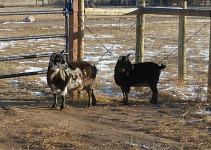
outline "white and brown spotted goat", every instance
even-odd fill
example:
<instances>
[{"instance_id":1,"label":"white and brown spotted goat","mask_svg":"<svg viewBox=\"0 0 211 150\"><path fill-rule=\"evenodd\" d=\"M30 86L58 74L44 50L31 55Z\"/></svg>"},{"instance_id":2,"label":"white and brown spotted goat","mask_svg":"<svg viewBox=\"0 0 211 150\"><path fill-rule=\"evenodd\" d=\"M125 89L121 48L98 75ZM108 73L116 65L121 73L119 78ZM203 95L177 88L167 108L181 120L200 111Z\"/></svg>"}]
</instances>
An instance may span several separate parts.
<instances>
[{"instance_id":1,"label":"white and brown spotted goat","mask_svg":"<svg viewBox=\"0 0 211 150\"><path fill-rule=\"evenodd\" d=\"M85 89L88 94L88 106L90 106L90 102L92 98L92 105L96 105L96 99L93 92L92 85L92 84L96 77L97 71L96 67L84 61L76 61L67 63L64 58L63 54L63 51L58 53L53 53L50 57L50 59L47 74L47 82L53 93L54 97L54 104L51 106L54 108L58 105L57 94L58 96L58 91L62 91L61 92L62 103L60 109L62 110L65 106L65 98L67 94L68 91L79 90Z\"/></svg>"}]
</instances>

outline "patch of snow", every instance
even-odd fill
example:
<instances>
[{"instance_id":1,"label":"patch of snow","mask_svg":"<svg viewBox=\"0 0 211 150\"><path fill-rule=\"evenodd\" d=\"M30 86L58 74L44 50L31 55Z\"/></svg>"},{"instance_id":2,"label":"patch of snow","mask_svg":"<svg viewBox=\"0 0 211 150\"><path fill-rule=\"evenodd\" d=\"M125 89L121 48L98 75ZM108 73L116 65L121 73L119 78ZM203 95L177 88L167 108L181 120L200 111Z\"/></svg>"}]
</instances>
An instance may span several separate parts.
<instances>
[{"instance_id":1,"label":"patch of snow","mask_svg":"<svg viewBox=\"0 0 211 150\"><path fill-rule=\"evenodd\" d=\"M121 27L130 26L127 24L95 24L91 25L85 25L88 26L94 26L107 27Z\"/></svg>"},{"instance_id":2,"label":"patch of snow","mask_svg":"<svg viewBox=\"0 0 211 150\"><path fill-rule=\"evenodd\" d=\"M33 72L40 71L44 71L44 68L34 67L30 67L23 72Z\"/></svg>"},{"instance_id":3,"label":"patch of snow","mask_svg":"<svg viewBox=\"0 0 211 150\"><path fill-rule=\"evenodd\" d=\"M21 64L36 64L36 62L32 61L26 61L22 62L18 62Z\"/></svg>"},{"instance_id":4,"label":"patch of snow","mask_svg":"<svg viewBox=\"0 0 211 150\"><path fill-rule=\"evenodd\" d=\"M47 84L47 77L39 77L41 81Z\"/></svg>"},{"instance_id":5,"label":"patch of snow","mask_svg":"<svg viewBox=\"0 0 211 150\"><path fill-rule=\"evenodd\" d=\"M0 29L0 31L13 31L13 29Z\"/></svg>"},{"instance_id":6,"label":"patch of snow","mask_svg":"<svg viewBox=\"0 0 211 150\"><path fill-rule=\"evenodd\" d=\"M48 63L50 61L45 60L47 61L43 60L38 60L39 63Z\"/></svg>"},{"instance_id":7,"label":"patch of snow","mask_svg":"<svg viewBox=\"0 0 211 150\"><path fill-rule=\"evenodd\" d=\"M3 49L9 46L15 46L17 42L15 41L11 41L7 42L0 42L0 49Z\"/></svg>"},{"instance_id":8,"label":"patch of snow","mask_svg":"<svg viewBox=\"0 0 211 150\"><path fill-rule=\"evenodd\" d=\"M205 115L211 115L211 108L205 108L207 109L198 110L200 111L196 112L196 114Z\"/></svg>"},{"instance_id":9,"label":"patch of snow","mask_svg":"<svg viewBox=\"0 0 211 150\"><path fill-rule=\"evenodd\" d=\"M204 61L208 62L209 60L209 50L207 49L203 49L205 50L202 50L198 53L203 56L204 60Z\"/></svg>"},{"instance_id":10,"label":"patch of snow","mask_svg":"<svg viewBox=\"0 0 211 150\"><path fill-rule=\"evenodd\" d=\"M62 26L52 26L52 28L59 29L64 29L66 27Z\"/></svg>"},{"instance_id":11,"label":"patch of snow","mask_svg":"<svg viewBox=\"0 0 211 150\"><path fill-rule=\"evenodd\" d=\"M97 38L97 39L104 38L115 38L115 36L111 35L96 35L98 36L94 35L96 36L92 35L86 35L83 37L88 38L94 39Z\"/></svg>"},{"instance_id":12,"label":"patch of snow","mask_svg":"<svg viewBox=\"0 0 211 150\"><path fill-rule=\"evenodd\" d=\"M13 86L19 86L20 84L19 85L19 80L18 80L12 79L14 80L9 80L9 81L12 85Z\"/></svg>"},{"instance_id":13,"label":"patch of snow","mask_svg":"<svg viewBox=\"0 0 211 150\"><path fill-rule=\"evenodd\" d=\"M12 24L29 24L31 22L6 22L2 23L3 25Z\"/></svg>"},{"instance_id":14,"label":"patch of snow","mask_svg":"<svg viewBox=\"0 0 211 150\"><path fill-rule=\"evenodd\" d=\"M200 119L198 120L189 120L188 123L196 123L204 121L202 120L204 119Z\"/></svg>"},{"instance_id":15,"label":"patch of snow","mask_svg":"<svg viewBox=\"0 0 211 150\"><path fill-rule=\"evenodd\" d=\"M37 96L43 96L45 94L42 92L38 92L32 91L33 94Z\"/></svg>"}]
</instances>

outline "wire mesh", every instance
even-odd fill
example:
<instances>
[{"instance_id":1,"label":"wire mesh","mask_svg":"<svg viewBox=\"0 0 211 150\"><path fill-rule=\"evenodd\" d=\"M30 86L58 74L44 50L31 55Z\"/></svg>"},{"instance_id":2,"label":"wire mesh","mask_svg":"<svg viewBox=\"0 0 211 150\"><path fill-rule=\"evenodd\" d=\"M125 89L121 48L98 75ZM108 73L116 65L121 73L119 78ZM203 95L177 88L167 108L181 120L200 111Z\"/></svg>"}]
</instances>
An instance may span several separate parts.
<instances>
[{"instance_id":1,"label":"wire mesh","mask_svg":"<svg viewBox=\"0 0 211 150\"><path fill-rule=\"evenodd\" d=\"M166 91L172 95L180 97L183 99L189 99L193 100L198 99L206 100L207 96L207 81L209 50L209 27L210 20L206 17L187 17L186 30L186 63L186 73L185 84L180 85L178 81L178 57L179 43L178 39L179 35L179 17L177 16L150 15L146 15L145 40L145 61L161 62L167 65L167 67L161 74L160 87L159 85L161 91Z\"/></svg>"},{"instance_id":2,"label":"wire mesh","mask_svg":"<svg viewBox=\"0 0 211 150\"><path fill-rule=\"evenodd\" d=\"M170 93L171 95L180 97L183 99L198 99L199 97L204 100L206 99L207 87L208 58L209 40L209 18L205 17L187 17L186 32L186 42L187 50L186 56L187 66L185 84L181 85L178 81L178 60L179 38L179 16L173 15L151 15L145 15L146 24L145 26L144 45L145 49L144 53L145 61L149 61L166 64L167 68L163 71L162 70L159 86L159 90ZM132 62L134 62L135 50L135 39L136 35L135 30L135 24L136 20L135 16L126 16L116 17L112 16L108 17L101 17L87 17L85 27L89 29L85 33L85 51L85 59L93 61L93 63L97 62L97 67L99 68L98 85L97 87L103 87L99 91L112 96L121 95L120 89L115 84L113 78L114 67L119 55L126 55L130 53ZM140 94L139 90L130 94L133 97L137 97L137 94ZM96 60L92 60L94 56ZM191 92L193 91L199 91L197 92ZM87 59L87 54L89 55Z\"/></svg>"},{"instance_id":3,"label":"wire mesh","mask_svg":"<svg viewBox=\"0 0 211 150\"><path fill-rule=\"evenodd\" d=\"M114 72L114 67L117 60L120 55L126 55L130 53L134 56L135 48L135 28L134 23L136 19L135 16L88 16L85 20L85 56L84 60L90 61L97 66L98 70L98 75L95 84L97 88L96 90L101 93L111 96L119 95L122 93L115 91L117 87L114 82L113 76Z\"/></svg>"}]
</instances>

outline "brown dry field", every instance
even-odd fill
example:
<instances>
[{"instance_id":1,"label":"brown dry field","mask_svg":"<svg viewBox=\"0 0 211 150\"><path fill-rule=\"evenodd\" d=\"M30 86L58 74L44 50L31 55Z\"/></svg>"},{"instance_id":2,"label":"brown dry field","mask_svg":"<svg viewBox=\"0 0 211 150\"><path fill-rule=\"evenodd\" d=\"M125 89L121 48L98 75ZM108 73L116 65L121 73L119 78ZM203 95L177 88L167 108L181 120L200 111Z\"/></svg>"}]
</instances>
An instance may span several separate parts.
<instances>
[{"instance_id":1,"label":"brown dry field","mask_svg":"<svg viewBox=\"0 0 211 150\"><path fill-rule=\"evenodd\" d=\"M0 79L1 84L0 101L0 149L4 150L35 149L74 149L79 150L96 149L109 150L113 149L120 150L191 150L195 149L204 150L211 149L211 118L210 114L199 114L195 113L201 108L210 107L210 101L190 100L184 100L180 97L173 97L171 93L160 91L158 104L154 105L149 103L149 98L150 92L144 92L140 97L130 98L130 104L126 106L121 105L121 97L115 96L108 96L101 92L96 92L97 105L87 109L87 101L85 96L77 100L68 100L66 109L62 110L51 108L52 103L52 95L46 84L40 84L39 76L22 77L18 78L19 82L17 86L11 85L11 79ZM36 15L37 22L30 24L15 24L1 25L1 28L0 37L9 37L29 35L53 34L57 33L62 34L65 30L54 26L64 26L64 20L62 15L46 15L48 16ZM117 17L116 21L109 17L87 16L87 20L86 24L93 33L99 35L108 34L112 34L118 37L118 42L122 42L128 44L128 49L132 44L134 48L135 31L129 27L127 34L124 28L112 27L112 31L109 27L91 27L92 24L110 23L114 24L123 23L132 25L136 17ZM0 57L22 54L31 54L44 52L48 52L47 47L54 51L63 50L65 44L59 45L60 40L55 39L54 46L50 46L51 43L38 43L34 42L27 44L27 42L21 42L14 47L12 46L5 47L6 51L0 51ZM22 72L27 67L28 63L18 63L22 60L7 62L1 62L0 70L0 74ZM178 42L162 35L161 30L167 28L168 22L154 27L151 25L149 29L154 39L162 37L161 40L171 40L175 43ZM21 21L24 16L0 16L0 23L15 21ZM104 85L99 81L104 80L99 77L96 81L94 88L100 91ZM169 75L169 79L161 80L161 84L172 82L177 83L178 80ZM91 39L85 39L85 44L88 50L90 45L100 43ZM200 84L207 83L202 79L207 73L199 72L200 75L196 82ZM35 67L40 67L47 68L47 62L41 63L31 64ZM33 95L32 91L37 91L45 93L41 96ZM1 11L15 11L13 6L10 8L2 8ZM175 64L176 60L174 55L167 63ZM33 10L45 10L45 8L32 7L26 9ZM102 41L104 45L113 41L107 38ZM170 69L169 66L166 70L170 72L175 72L175 67ZM97 55L101 56L102 52L98 51L90 55ZM112 89L118 91L120 90L114 83ZM46 50L39 47L41 44L46 44ZM163 20L154 17L155 23ZM106 74L101 69L98 74ZM152 32L159 27L157 34ZM19 11L27 8L15 8ZM175 18L168 17L166 20L172 19L173 22ZM112 81L114 77L109 77L108 81ZM90 34L86 29L85 36ZM175 24L170 25L176 30ZM48 58L43 58L43 61L48 61ZM46 8L49 9L60 9L58 8ZM161 42L156 48L163 44ZM153 60L161 59L156 57ZM149 16L149 20L154 18ZM13 31L8 30L12 27ZM158 33L161 37L157 37ZM205 65L201 62L201 66Z\"/></svg>"}]
</instances>

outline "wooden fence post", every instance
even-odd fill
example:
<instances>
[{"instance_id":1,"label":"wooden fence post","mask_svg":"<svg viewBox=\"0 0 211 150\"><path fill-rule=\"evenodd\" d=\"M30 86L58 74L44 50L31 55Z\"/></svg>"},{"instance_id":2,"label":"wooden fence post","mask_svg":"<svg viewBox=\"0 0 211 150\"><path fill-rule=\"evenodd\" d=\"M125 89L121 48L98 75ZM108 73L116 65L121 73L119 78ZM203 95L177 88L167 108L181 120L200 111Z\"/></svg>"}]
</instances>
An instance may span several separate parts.
<instances>
[{"instance_id":1,"label":"wooden fence post","mask_svg":"<svg viewBox=\"0 0 211 150\"><path fill-rule=\"evenodd\" d=\"M145 0L142 0L142 4L143 5L139 6L139 11L137 15L136 30L136 47L135 60L136 64L138 62L143 62L144 60L144 37L145 21L145 15L143 14L143 10L145 6Z\"/></svg>"},{"instance_id":2,"label":"wooden fence post","mask_svg":"<svg viewBox=\"0 0 211 150\"><path fill-rule=\"evenodd\" d=\"M70 0L70 1L72 5L72 13L70 13L69 26L69 32L70 30L69 38L70 42L69 43L70 50L69 55L69 61L77 60L78 54L78 0Z\"/></svg>"},{"instance_id":3,"label":"wooden fence post","mask_svg":"<svg viewBox=\"0 0 211 150\"><path fill-rule=\"evenodd\" d=\"M67 0L65 0L65 9L64 7L65 13L62 15L65 15L65 27L66 41L66 51L68 54L70 50L69 45L70 45L69 42L69 9L68 11L69 7L68 9L68 4ZM68 55L66 60L69 61L69 55Z\"/></svg>"},{"instance_id":4,"label":"wooden fence post","mask_svg":"<svg viewBox=\"0 0 211 150\"><path fill-rule=\"evenodd\" d=\"M183 83L185 79L186 75L186 15L185 17L182 13L179 17L179 35L178 52L178 74L179 82ZM180 1L180 6L184 8L182 9L187 9L187 1Z\"/></svg>"},{"instance_id":5,"label":"wooden fence post","mask_svg":"<svg viewBox=\"0 0 211 150\"><path fill-rule=\"evenodd\" d=\"M85 7L84 3L84 0L79 0L79 9L78 22L79 26L78 27L78 32L79 36L78 41L78 59L81 60L84 58L84 10L85 12L84 5Z\"/></svg>"},{"instance_id":6,"label":"wooden fence post","mask_svg":"<svg viewBox=\"0 0 211 150\"><path fill-rule=\"evenodd\" d=\"M67 60L70 61L74 61L78 59L77 56L78 58L78 0L65 0L65 6L66 12L67 10L69 14L66 14L66 35L67 33L66 42L66 48L68 53ZM78 97L78 91L74 91L70 93L69 94L71 98L72 99L77 99Z\"/></svg>"},{"instance_id":7,"label":"wooden fence post","mask_svg":"<svg viewBox=\"0 0 211 150\"><path fill-rule=\"evenodd\" d=\"M209 59L208 74L208 80L207 95L207 100L210 101L211 101L211 17L210 20L210 35L209 50Z\"/></svg>"}]
</instances>

